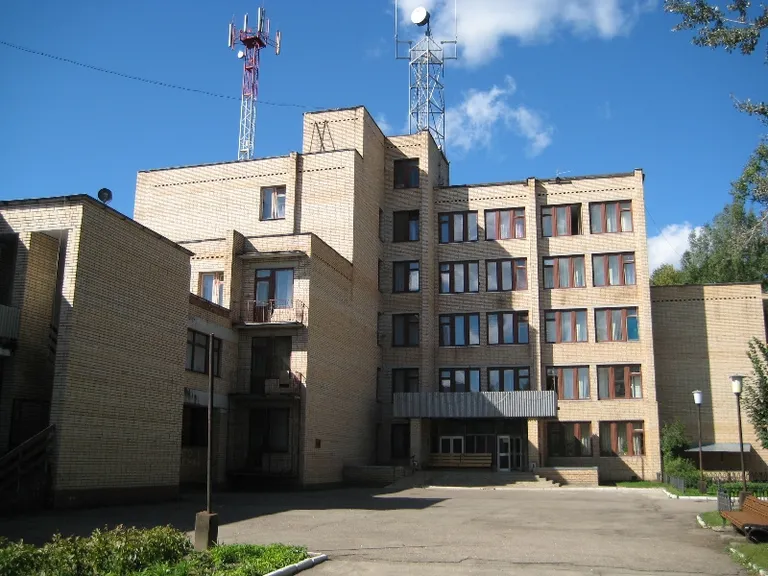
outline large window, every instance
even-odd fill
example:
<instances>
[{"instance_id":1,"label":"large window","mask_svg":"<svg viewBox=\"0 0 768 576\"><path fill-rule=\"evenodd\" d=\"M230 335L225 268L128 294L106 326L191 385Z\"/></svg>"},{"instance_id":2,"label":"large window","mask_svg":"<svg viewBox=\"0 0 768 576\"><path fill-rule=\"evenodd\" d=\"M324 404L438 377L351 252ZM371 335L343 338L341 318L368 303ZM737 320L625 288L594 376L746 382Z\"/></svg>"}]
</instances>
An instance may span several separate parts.
<instances>
[{"instance_id":1,"label":"large window","mask_svg":"<svg viewBox=\"0 0 768 576\"><path fill-rule=\"evenodd\" d=\"M600 452L601 456L638 456L644 454L644 433L642 421L621 421L617 422L600 422Z\"/></svg>"},{"instance_id":2,"label":"large window","mask_svg":"<svg viewBox=\"0 0 768 576\"><path fill-rule=\"evenodd\" d=\"M283 185L278 187L266 187L261 189L261 220L285 219L286 188Z\"/></svg>"},{"instance_id":3,"label":"large window","mask_svg":"<svg viewBox=\"0 0 768 576\"><path fill-rule=\"evenodd\" d=\"M516 367L512 368L488 368L488 391L523 391L531 389L530 378L530 367Z\"/></svg>"},{"instance_id":4,"label":"large window","mask_svg":"<svg viewBox=\"0 0 768 576\"><path fill-rule=\"evenodd\" d=\"M393 242L402 242L415 241L419 240L419 210L411 211L399 211L393 213Z\"/></svg>"},{"instance_id":5,"label":"large window","mask_svg":"<svg viewBox=\"0 0 768 576\"><path fill-rule=\"evenodd\" d=\"M490 260L486 261L487 291L491 292L500 291L527 290L527 258L520 258L518 259Z\"/></svg>"},{"instance_id":6,"label":"large window","mask_svg":"<svg viewBox=\"0 0 768 576\"><path fill-rule=\"evenodd\" d=\"M635 258L634 253L622 253L620 254L611 254L593 255L593 283L595 287L609 286L636 285L635 264Z\"/></svg>"},{"instance_id":7,"label":"large window","mask_svg":"<svg viewBox=\"0 0 768 576\"><path fill-rule=\"evenodd\" d=\"M392 316L393 332L393 347L414 347L419 346L419 318L418 314L398 314Z\"/></svg>"},{"instance_id":8,"label":"large window","mask_svg":"<svg viewBox=\"0 0 768 576\"><path fill-rule=\"evenodd\" d=\"M219 305L223 305L224 301L224 276L223 272L209 272L200 274L200 294L204 299Z\"/></svg>"},{"instance_id":9,"label":"large window","mask_svg":"<svg viewBox=\"0 0 768 576\"><path fill-rule=\"evenodd\" d=\"M439 214L439 243L470 242L478 240L478 228L477 211L471 212L461 212L443 213Z\"/></svg>"},{"instance_id":10,"label":"large window","mask_svg":"<svg viewBox=\"0 0 768 576\"><path fill-rule=\"evenodd\" d=\"M542 236L544 237L577 235L582 234L581 217L581 204L575 204L571 205L544 206L541 210L541 216Z\"/></svg>"},{"instance_id":11,"label":"large window","mask_svg":"<svg viewBox=\"0 0 768 576\"><path fill-rule=\"evenodd\" d=\"M631 201L619 201L615 202L594 203L590 204L590 222L591 232L596 234L600 233L633 232L633 223Z\"/></svg>"},{"instance_id":12,"label":"large window","mask_svg":"<svg viewBox=\"0 0 768 576\"><path fill-rule=\"evenodd\" d=\"M567 257L548 258L544 258L543 262L544 274L544 289L561 288L578 288L586 286L584 256L565 256Z\"/></svg>"},{"instance_id":13,"label":"large window","mask_svg":"<svg viewBox=\"0 0 768 576\"><path fill-rule=\"evenodd\" d=\"M439 336L439 342L440 346L458 346L479 345L480 341L479 328L479 314L462 314L440 315L439 320L440 329Z\"/></svg>"},{"instance_id":14,"label":"large window","mask_svg":"<svg viewBox=\"0 0 768 576\"><path fill-rule=\"evenodd\" d=\"M525 211L522 207L518 209L490 210L485 210L485 226L486 224L485 236L486 240L499 240L525 237Z\"/></svg>"},{"instance_id":15,"label":"large window","mask_svg":"<svg viewBox=\"0 0 768 576\"><path fill-rule=\"evenodd\" d=\"M642 398L642 378L640 365L616 365L614 366L598 366L597 370L598 380L598 398L601 400L605 399L628 398Z\"/></svg>"},{"instance_id":16,"label":"large window","mask_svg":"<svg viewBox=\"0 0 768 576\"><path fill-rule=\"evenodd\" d=\"M589 399L590 395L589 370L588 366L573 366L571 367L547 367L546 372L546 389L556 391L560 400L574 400Z\"/></svg>"},{"instance_id":17,"label":"large window","mask_svg":"<svg viewBox=\"0 0 768 576\"><path fill-rule=\"evenodd\" d=\"M206 334L189 329L188 330L186 369L195 372L208 374L208 345L210 337ZM214 338L213 347L213 374L220 377L221 351L221 340L218 338Z\"/></svg>"},{"instance_id":18,"label":"large window","mask_svg":"<svg viewBox=\"0 0 768 576\"><path fill-rule=\"evenodd\" d=\"M450 293L479 292L479 262L444 262L439 264L440 278L439 292L443 294Z\"/></svg>"},{"instance_id":19,"label":"large window","mask_svg":"<svg viewBox=\"0 0 768 576\"><path fill-rule=\"evenodd\" d=\"M637 308L628 308L596 309L595 314L596 334L597 342L639 341L638 315Z\"/></svg>"},{"instance_id":20,"label":"large window","mask_svg":"<svg viewBox=\"0 0 768 576\"><path fill-rule=\"evenodd\" d=\"M419 261L407 261L403 262L393 262L393 293L412 292L418 292L420 287L419 280Z\"/></svg>"},{"instance_id":21,"label":"large window","mask_svg":"<svg viewBox=\"0 0 768 576\"><path fill-rule=\"evenodd\" d=\"M394 188L419 188L419 159L401 159L394 161Z\"/></svg>"},{"instance_id":22,"label":"large window","mask_svg":"<svg viewBox=\"0 0 768 576\"><path fill-rule=\"evenodd\" d=\"M589 422L548 422L547 427L547 437L548 455L551 457L581 457L590 456L592 452L591 443L591 426Z\"/></svg>"},{"instance_id":23,"label":"large window","mask_svg":"<svg viewBox=\"0 0 768 576\"><path fill-rule=\"evenodd\" d=\"M419 386L419 370L416 368L401 368L392 370L392 393L409 393L418 392Z\"/></svg>"},{"instance_id":24,"label":"large window","mask_svg":"<svg viewBox=\"0 0 768 576\"><path fill-rule=\"evenodd\" d=\"M439 388L440 392L480 392L480 369L458 368L449 368L447 369L440 369L440 375Z\"/></svg>"},{"instance_id":25,"label":"large window","mask_svg":"<svg viewBox=\"0 0 768 576\"><path fill-rule=\"evenodd\" d=\"M203 447L207 446L207 408L204 406L188 405L186 403L183 407L182 430L182 447Z\"/></svg>"},{"instance_id":26,"label":"large window","mask_svg":"<svg viewBox=\"0 0 768 576\"><path fill-rule=\"evenodd\" d=\"M293 291L294 271L291 267L284 269L260 269L255 271L255 288L256 308L270 305L276 308L291 308L293 305Z\"/></svg>"},{"instance_id":27,"label":"large window","mask_svg":"<svg viewBox=\"0 0 768 576\"><path fill-rule=\"evenodd\" d=\"M529 324L527 311L521 312L495 312L487 314L488 328L488 345L513 344L525 344L529 343Z\"/></svg>"},{"instance_id":28,"label":"large window","mask_svg":"<svg viewBox=\"0 0 768 576\"><path fill-rule=\"evenodd\" d=\"M586 310L561 310L555 311L545 311L545 339L547 343L556 343L587 342L587 325Z\"/></svg>"}]
</instances>

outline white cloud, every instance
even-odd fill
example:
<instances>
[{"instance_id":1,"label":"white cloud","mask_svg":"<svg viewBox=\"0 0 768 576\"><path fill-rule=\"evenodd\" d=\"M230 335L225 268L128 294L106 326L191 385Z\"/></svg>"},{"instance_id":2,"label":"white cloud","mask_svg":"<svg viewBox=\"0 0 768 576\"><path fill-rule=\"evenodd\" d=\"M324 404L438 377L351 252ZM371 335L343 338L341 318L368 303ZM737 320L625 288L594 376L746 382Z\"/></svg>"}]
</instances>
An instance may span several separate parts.
<instances>
[{"instance_id":1,"label":"white cloud","mask_svg":"<svg viewBox=\"0 0 768 576\"><path fill-rule=\"evenodd\" d=\"M386 116L383 114L375 118L376 123L384 134L388 136L392 134L392 125L387 121Z\"/></svg>"},{"instance_id":2,"label":"white cloud","mask_svg":"<svg viewBox=\"0 0 768 576\"><path fill-rule=\"evenodd\" d=\"M641 14L655 8L658 0L457 0L458 32L461 57L470 65L477 65L499 54L499 44L506 38L514 38L526 43L550 40L556 33L569 32L582 36L596 36L603 39L608 39L625 34L631 29ZM454 0L399 0L400 12L400 33L405 37L416 38L418 34L410 20L410 14L416 6L424 5L432 15L431 25L436 37L443 39L454 38Z\"/></svg>"},{"instance_id":3,"label":"white cloud","mask_svg":"<svg viewBox=\"0 0 768 576\"><path fill-rule=\"evenodd\" d=\"M516 91L516 85L513 77L507 76L502 87L494 85L489 90L483 91L472 89L466 93L463 101L456 107L446 110L446 141L450 147L457 147L466 151L478 147L489 147L495 129L501 126L514 131L525 138L528 143L527 151L530 156L536 156L551 144L554 130L539 113L524 105L512 106L507 101Z\"/></svg>"},{"instance_id":4,"label":"white cloud","mask_svg":"<svg viewBox=\"0 0 768 576\"><path fill-rule=\"evenodd\" d=\"M695 230L697 232L702 228L698 227L694 229L688 221L681 224L671 224L664 227L659 234L648 238L649 269L651 273L663 264L672 264L676 269L680 267L682 255L689 247L689 237L691 232Z\"/></svg>"}]
</instances>

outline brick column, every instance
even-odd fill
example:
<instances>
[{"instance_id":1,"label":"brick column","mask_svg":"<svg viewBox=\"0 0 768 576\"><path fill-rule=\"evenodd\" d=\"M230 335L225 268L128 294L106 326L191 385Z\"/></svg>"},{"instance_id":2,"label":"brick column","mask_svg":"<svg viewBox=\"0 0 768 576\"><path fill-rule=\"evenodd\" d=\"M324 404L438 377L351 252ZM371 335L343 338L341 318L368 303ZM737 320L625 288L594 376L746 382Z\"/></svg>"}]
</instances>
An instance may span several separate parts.
<instances>
[{"instance_id":1,"label":"brick column","mask_svg":"<svg viewBox=\"0 0 768 576\"><path fill-rule=\"evenodd\" d=\"M532 464L538 467L542 465L540 456L542 451L542 446L540 441L539 426L539 421L536 419L528 419L527 424L528 450L528 466L530 470Z\"/></svg>"}]
</instances>

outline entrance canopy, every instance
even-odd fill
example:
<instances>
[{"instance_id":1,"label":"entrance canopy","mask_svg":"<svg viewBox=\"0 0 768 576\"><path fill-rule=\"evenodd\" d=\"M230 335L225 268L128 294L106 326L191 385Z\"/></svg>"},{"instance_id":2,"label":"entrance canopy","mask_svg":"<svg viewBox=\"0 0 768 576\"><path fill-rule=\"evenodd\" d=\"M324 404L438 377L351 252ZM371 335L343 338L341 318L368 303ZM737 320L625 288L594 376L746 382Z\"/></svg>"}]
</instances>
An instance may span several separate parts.
<instances>
[{"instance_id":1,"label":"entrance canopy","mask_svg":"<svg viewBox=\"0 0 768 576\"><path fill-rule=\"evenodd\" d=\"M702 452L736 453L739 453L739 442L733 443L713 443L705 445L702 445ZM743 443L744 452L750 452L752 448L750 443ZM697 445L686 450L686 452L698 452L698 445Z\"/></svg>"}]
</instances>

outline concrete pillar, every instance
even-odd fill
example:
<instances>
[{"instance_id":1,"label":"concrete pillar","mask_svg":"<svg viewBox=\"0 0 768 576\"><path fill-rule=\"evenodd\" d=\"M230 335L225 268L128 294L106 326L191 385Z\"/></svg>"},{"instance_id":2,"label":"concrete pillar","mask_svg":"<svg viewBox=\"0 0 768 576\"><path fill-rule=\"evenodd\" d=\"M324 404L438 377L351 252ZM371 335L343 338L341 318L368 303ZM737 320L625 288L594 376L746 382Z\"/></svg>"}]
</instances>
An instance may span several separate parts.
<instances>
[{"instance_id":1,"label":"concrete pillar","mask_svg":"<svg viewBox=\"0 0 768 576\"><path fill-rule=\"evenodd\" d=\"M421 465L423 465L426 454L423 450L422 431L422 419L412 418L410 421L410 450L411 456L415 456L416 461Z\"/></svg>"}]
</instances>

